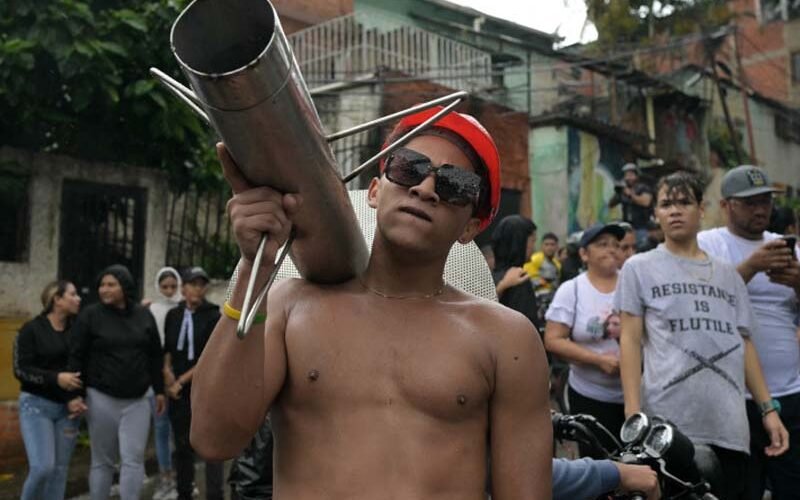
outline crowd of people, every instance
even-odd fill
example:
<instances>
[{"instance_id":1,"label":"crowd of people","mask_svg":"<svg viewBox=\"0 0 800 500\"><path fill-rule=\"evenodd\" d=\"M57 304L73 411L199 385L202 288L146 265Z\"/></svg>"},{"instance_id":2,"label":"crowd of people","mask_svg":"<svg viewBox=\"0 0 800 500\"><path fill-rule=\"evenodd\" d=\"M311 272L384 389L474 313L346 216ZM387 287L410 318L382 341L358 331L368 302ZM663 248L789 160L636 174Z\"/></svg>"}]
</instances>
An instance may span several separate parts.
<instances>
[{"instance_id":1,"label":"crowd of people","mask_svg":"<svg viewBox=\"0 0 800 500\"><path fill-rule=\"evenodd\" d=\"M517 214L496 223L486 254L501 306L467 294L442 282L444 264L453 243L469 243L492 222L499 205L499 159L492 138L474 118L454 112L389 157L367 193L379 221L369 265L363 275L341 285L319 285L296 279L280 282L253 323L262 332L237 339L234 333L250 273L266 283L279 245L287 239L303 198L249 185L221 144L218 151L234 195L228 207L241 255L238 280L223 307L206 300L209 278L203 268L161 269L156 277L157 299L140 301L130 271L118 264L101 271L97 283L99 302L82 308L74 284L61 280L45 287L42 313L21 328L14 350L14 370L21 383L20 421L30 468L21 498L63 499L68 466L82 417L86 419L91 446L90 495L93 500L108 499L116 473L122 500L140 498L144 480L144 456L152 421L161 482L158 497L188 499L194 495L195 448L205 459L206 498L223 499L223 460L238 456L232 475L235 497L271 498L273 467L279 494L294 498L316 497L321 490L334 497L376 498L388 489L400 498L470 497L487 489L497 498L577 498L594 488L639 491L658 499L656 474L647 467L596 461L553 461L547 362L570 366L562 410L591 415L617 435L626 416L641 411L670 418L693 442L712 447L726 477L721 499L759 499L768 486L775 500L799 498L800 444L800 336L797 329L800 274L795 241L782 235L796 230L796 222L784 211L772 218L774 189L763 170L748 165L729 171L721 185L728 225L702 232L703 184L692 174L677 172L648 187L634 164L623 167L625 181L611 202L623 204L624 222L592 225L560 246L557 234L545 233L537 253L537 225ZM431 116L426 111L402 120L392 134L399 136ZM264 265L253 267L254 256L263 232L271 236ZM782 223L781 234L768 231L770 224Z\"/></svg>"},{"instance_id":2,"label":"crowd of people","mask_svg":"<svg viewBox=\"0 0 800 500\"><path fill-rule=\"evenodd\" d=\"M156 299L138 300L134 279L126 267L114 264L101 272L97 281L98 302L79 310L81 301L73 284L64 280L47 285L42 294L43 312L21 328L14 349L14 371L21 382L20 423L30 469L20 498L27 499L64 499L68 465L78 436L80 419L85 416L91 447L89 486L92 500L109 498L114 480L118 475L118 495L124 499L140 498L145 478L144 458L152 421L160 479L154 498L190 499L198 494L194 484L194 453L189 442L191 415L190 397L193 368L220 316L219 306L205 300L210 278L200 266L187 269L182 275L172 267L161 268L156 277ZM206 498L223 499L223 464L209 461L206 465Z\"/></svg>"},{"instance_id":3,"label":"crowd of people","mask_svg":"<svg viewBox=\"0 0 800 500\"><path fill-rule=\"evenodd\" d=\"M492 236L495 254L495 281L500 302L537 321L535 300L542 301L541 261L559 255L550 268L563 270L553 281L559 283L544 310L544 342L553 367L562 361L570 365L565 395L555 394L564 411L591 415L617 436L625 417L640 411L668 418L696 443L711 446L725 479L721 499L761 499L767 486L773 499L800 499L800 410L800 339L799 320L800 272L793 210L774 207L774 188L761 168L743 165L728 172L723 179L721 209L726 214L727 226L701 231L704 185L697 175L680 172L663 177L653 188L641 184L635 165L625 165L625 187L617 198L629 205L630 220L592 226L574 236L564 248L552 250L550 233L542 239L542 250L535 254L536 225L522 216L511 216L500 221ZM514 240L520 253L522 235L528 235L524 254L498 268L496 256ZM562 276L576 254L581 259L578 276ZM653 218L643 217L647 209L653 211ZM509 227L526 228L511 234Z\"/></svg>"}]
</instances>

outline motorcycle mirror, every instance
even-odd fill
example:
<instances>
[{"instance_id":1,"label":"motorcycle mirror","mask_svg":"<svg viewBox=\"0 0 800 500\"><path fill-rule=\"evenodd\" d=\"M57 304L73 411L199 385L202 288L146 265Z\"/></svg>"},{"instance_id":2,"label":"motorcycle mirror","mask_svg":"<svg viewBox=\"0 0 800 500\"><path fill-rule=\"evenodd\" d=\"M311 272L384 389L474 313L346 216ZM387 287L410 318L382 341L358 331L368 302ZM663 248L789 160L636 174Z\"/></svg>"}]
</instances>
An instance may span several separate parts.
<instances>
[{"instance_id":1,"label":"motorcycle mirror","mask_svg":"<svg viewBox=\"0 0 800 500\"><path fill-rule=\"evenodd\" d=\"M620 430L620 439L625 445L638 442L645 437L651 425L649 419L644 413L639 412L633 414L625 420Z\"/></svg>"}]
</instances>

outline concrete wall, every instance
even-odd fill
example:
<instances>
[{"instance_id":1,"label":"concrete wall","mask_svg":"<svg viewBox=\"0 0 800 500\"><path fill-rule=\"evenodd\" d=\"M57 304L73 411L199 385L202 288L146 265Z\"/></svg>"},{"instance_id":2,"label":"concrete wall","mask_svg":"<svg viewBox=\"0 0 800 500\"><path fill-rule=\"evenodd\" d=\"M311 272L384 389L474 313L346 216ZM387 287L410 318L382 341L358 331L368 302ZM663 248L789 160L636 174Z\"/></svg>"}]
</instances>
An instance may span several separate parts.
<instances>
[{"instance_id":1,"label":"concrete wall","mask_svg":"<svg viewBox=\"0 0 800 500\"><path fill-rule=\"evenodd\" d=\"M750 110L757 156L759 165L763 166L768 172L772 181L792 186L796 189L800 186L800 144L783 139L777 135L775 128L775 114L780 111L751 99L750 104Z\"/></svg>"},{"instance_id":2,"label":"concrete wall","mask_svg":"<svg viewBox=\"0 0 800 500\"><path fill-rule=\"evenodd\" d=\"M566 128L549 126L529 130L529 158L531 185L531 208L534 221L539 229L538 233L555 232L563 242L567 234L569 208L568 201L568 149Z\"/></svg>"},{"instance_id":3,"label":"concrete wall","mask_svg":"<svg viewBox=\"0 0 800 500\"><path fill-rule=\"evenodd\" d=\"M58 276L61 192L64 179L72 179L145 188L147 205L145 220L144 291L152 290L154 276L165 260L166 245L167 185L166 176L152 169L119 165L91 163L64 156L33 153L3 147L0 151L0 162L12 162L31 175L30 192L30 231L29 254L27 262L0 262L0 317L33 316L40 311L39 295L43 286Z\"/></svg>"},{"instance_id":4,"label":"concrete wall","mask_svg":"<svg viewBox=\"0 0 800 500\"><path fill-rule=\"evenodd\" d=\"M539 233L553 232L562 238L573 232L581 230L597 222L603 222L620 219L620 208L608 209L607 204L613 194L614 183L622 178L623 155L626 151L626 145L567 125L538 127L530 131L530 173L532 189L532 204L533 218L539 228Z\"/></svg>"}]
</instances>

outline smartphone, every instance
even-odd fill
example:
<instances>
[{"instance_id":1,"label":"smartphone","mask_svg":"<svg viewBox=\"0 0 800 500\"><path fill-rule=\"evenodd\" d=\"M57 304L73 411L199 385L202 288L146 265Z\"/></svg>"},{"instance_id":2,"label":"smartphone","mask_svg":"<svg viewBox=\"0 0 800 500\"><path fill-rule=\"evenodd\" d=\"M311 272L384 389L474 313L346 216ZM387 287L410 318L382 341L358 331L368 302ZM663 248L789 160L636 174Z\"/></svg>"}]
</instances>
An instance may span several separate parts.
<instances>
[{"instance_id":1,"label":"smartphone","mask_svg":"<svg viewBox=\"0 0 800 500\"><path fill-rule=\"evenodd\" d=\"M796 249L797 237L795 236L782 236L782 238L787 244L787 245L791 250L792 258L796 260L797 258Z\"/></svg>"}]
</instances>

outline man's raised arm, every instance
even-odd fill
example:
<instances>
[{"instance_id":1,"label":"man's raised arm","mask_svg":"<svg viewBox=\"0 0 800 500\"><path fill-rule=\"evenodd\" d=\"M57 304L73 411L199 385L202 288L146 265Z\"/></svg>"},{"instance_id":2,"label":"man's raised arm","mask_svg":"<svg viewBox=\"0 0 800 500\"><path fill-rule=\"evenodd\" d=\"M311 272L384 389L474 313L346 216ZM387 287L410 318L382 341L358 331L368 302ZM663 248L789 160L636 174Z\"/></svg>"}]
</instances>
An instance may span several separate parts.
<instances>
[{"instance_id":1,"label":"man's raised arm","mask_svg":"<svg viewBox=\"0 0 800 500\"><path fill-rule=\"evenodd\" d=\"M495 385L490 410L492 498L496 500L517 499L548 500L552 495L552 427L548 391L548 366L540 337L527 319L515 313L510 321L499 322L504 331L499 341L496 356Z\"/></svg>"},{"instance_id":2,"label":"man's raised arm","mask_svg":"<svg viewBox=\"0 0 800 500\"><path fill-rule=\"evenodd\" d=\"M191 442L194 449L206 459L221 460L236 456L250 441L264 421L268 410L284 383L286 372L286 352L284 338L286 319L286 295L291 293L292 285L288 284L271 291L260 313L267 313L266 323L255 323L244 339L240 341L236 335L237 321L226 315L219 320L196 366L191 390L192 408ZM252 272L258 272L256 290L269 278L278 249L287 239L291 226L289 218L300 202L296 196L281 194L267 187L252 188L241 175L223 145L218 145L218 153L222 162L224 173L235 195L227 205L234 234L242 254L238 269L238 279L229 301L229 307L241 311L247 283ZM261 269L254 270L252 264L262 233L269 234Z\"/></svg>"}]
</instances>

